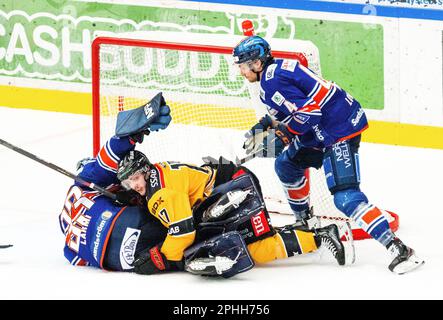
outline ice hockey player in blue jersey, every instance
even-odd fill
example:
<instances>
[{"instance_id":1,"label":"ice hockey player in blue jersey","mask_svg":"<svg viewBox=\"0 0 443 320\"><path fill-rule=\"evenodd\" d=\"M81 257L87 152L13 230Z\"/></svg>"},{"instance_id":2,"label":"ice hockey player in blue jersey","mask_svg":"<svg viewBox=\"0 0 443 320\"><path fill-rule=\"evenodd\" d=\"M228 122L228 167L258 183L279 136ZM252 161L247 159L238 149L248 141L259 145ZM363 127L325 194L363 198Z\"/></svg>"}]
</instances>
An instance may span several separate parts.
<instances>
[{"instance_id":1,"label":"ice hockey player in blue jersey","mask_svg":"<svg viewBox=\"0 0 443 320\"><path fill-rule=\"evenodd\" d=\"M135 254L140 251L154 246L163 240L167 233L167 229L154 218L147 214L141 198L138 193L120 188L117 172L118 164L125 155L135 148L135 144L143 140L144 134L166 128L170 122L169 107L164 104L160 107L162 111L159 117L138 132L122 137L114 136L105 143L95 158L85 159L79 162L77 174L84 180L106 188L117 195L116 201L78 183L74 183L69 189L62 211L59 217L60 226L65 236L64 256L72 265L91 266L114 271L133 271L133 263ZM184 269L179 263L174 268Z\"/></svg>"},{"instance_id":2,"label":"ice hockey player in blue jersey","mask_svg":"<svg viewBox=\"0 0 443 320\"><path fill-rule=\"evenodd\" d=\"M359 147L362 132L368 128L368 122L364 110L358 101L332 81L325 80L308 68L304 67L297 60L273 59L270 45L260 36L251 36L242 40L233 50L234 62L239 65L241 75L250 82L260 82L260 99L267 106L269 114L263 117L246 135L247 139L244 146L248 153L253 153L262 146L264 156L275 155L275 170L285 190L289 203L297 221L304 226L311 215L309 200L309 182L306 176L306 169L312 167L318 169L323 166L329 190L333 196L336 207L347 216L356 221L358 225L380 243L387 248L393 259L388 269L400 275L421 266L425 262L416 256L414 250L406 246L392 231L386 218L378 208L369 202L366 196L360 189ZM274 135L273 144L266 140L273 135L265 136L269 131Z\"/></svg>"}]
</instances>

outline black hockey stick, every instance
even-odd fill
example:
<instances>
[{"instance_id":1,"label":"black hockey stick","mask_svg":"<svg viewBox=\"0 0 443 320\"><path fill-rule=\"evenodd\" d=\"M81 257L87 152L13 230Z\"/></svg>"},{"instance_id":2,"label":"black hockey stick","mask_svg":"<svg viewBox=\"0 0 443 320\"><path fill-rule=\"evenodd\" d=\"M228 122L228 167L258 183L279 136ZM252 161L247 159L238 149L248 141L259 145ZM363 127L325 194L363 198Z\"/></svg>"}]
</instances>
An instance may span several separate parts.
<instances>
[{"instance_id":1,"label":"black hockey stick","mask_svg":"<svg viewBox=\"0 0 443 320\"><path fill-rule=\"evenodd\" d=\"M0 245L0 249L3 249L8 248L14 246L10 244L8 245Z\"/></svg>"},{"instance_id":2,"label":"black hockey stick","mask_svg":"<svg viewBox=\"0 0 443 320\"><path fill-rule=\"evenodd\" d=\"M94 184L95 183L88 182L79 177L56 165L48 162L23 149L13 145L9 143L2 139L0 139L0 144L31 159L40 163L47 167L48 167L56 171L65 175L79 183L94 190L99 192L104 195L114 200L117 198L115 194L99 186Z\"/></svg>"}]
</instances>

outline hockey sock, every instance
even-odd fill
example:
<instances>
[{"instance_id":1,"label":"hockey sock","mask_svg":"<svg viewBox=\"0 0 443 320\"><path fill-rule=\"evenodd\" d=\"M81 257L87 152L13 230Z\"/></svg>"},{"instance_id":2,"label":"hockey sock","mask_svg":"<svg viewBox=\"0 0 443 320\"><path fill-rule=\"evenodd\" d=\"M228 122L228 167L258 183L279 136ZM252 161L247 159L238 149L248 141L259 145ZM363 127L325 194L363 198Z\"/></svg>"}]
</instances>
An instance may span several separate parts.
<instances>
[{"instance_id":1,"label":"hockey sock","mask_svg":"<svg viewBox=\"0 0 443 320\"><path fill-rule=\"evenodd\" d=\"M282 183L290 206L295 216L297 221L306 219L309 211L310 199L310 185L308 171L306 170L304 175L297 180L293 183Z\"/></svg>"},{"instance_id":2,"label":"hockey sock","mask_svg":"<svg viewBox=\"0 0 443 320\"><path fill-rule=\"evenodd\" d=\"M352 219L357 222L357 224L373 238L379 242L386 247L392 240L395 236L390 228L389 223L387 219L383 213L378 208L373 205L366 203L360 203L354 211L351 216Z\"/></svg>"},{"instance_id":3,"label":"hockey sock","mask_svg":"<svg viewBox=\"0 0 443 320\"><path fill-rule=\"evenodd\" d=\"M295 255L308 253L317 250L317 246L312 232L307 232L296 230L282 230L273 236L253 243L248 245L248 249L255 263L266 263L274 260L287 258Z\"/></svg>"}]
</instances>

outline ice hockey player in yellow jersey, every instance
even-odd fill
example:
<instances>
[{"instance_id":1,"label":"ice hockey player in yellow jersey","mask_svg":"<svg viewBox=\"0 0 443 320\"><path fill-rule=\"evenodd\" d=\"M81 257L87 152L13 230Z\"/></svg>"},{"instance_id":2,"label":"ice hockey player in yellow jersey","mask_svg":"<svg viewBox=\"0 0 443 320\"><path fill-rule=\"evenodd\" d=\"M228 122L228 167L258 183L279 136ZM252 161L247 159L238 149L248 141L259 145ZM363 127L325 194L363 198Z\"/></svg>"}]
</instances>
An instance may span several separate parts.
<instances>
[{"instance_id":1,"label":"ice hockey player in yellow jersey","mask_svg":"<svg viewBox=\"0 0 443 320\"><path fill-rule=\"evenodd\" d=\"M160 221L169 230L165 240L160 244L136 254L134 264L136 273L151 274L165 271L186 270L197 274L220 275L227 277L250 269L256 263L264 263L297 255L315 251L321 246L326 247L334 256L340 265L345 265L345 253L336 225L314 230L301 230L294 226L286 226L282 228L273 228L260 189L259 181L251 171L244 167L239 167L223 158L217 163L206 164L202 166L173 162L163 162L152 164L142 152L135 150L129 153L119 164L117 176L125 188L135 191L145 199L148 211ZM224 260L216 259L218 252L228 257ZM218 269L217 262L225 263L225 268Z\"/></svg>"}]
</instances>

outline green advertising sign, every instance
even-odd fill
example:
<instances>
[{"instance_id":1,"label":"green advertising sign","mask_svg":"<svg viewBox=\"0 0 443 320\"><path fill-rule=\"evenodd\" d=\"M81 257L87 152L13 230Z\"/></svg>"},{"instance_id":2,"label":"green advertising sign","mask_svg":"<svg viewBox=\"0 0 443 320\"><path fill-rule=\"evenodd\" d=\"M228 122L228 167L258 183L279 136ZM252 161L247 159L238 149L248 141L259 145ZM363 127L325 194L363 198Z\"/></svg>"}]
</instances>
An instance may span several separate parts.
<instances>
[{"instance_id":1,"label":"green advertising sign","mask_svg":"<svg viewBox=\"0 0 443 320\"><path fill-rule=\"evenodd\" d=\"M138 31L165 31L203 33L232 34L242 35L241 22L245 19L253 20L257 34L269 38L298 39L312 41L319 49L323 77L335 81L359 100L365 108L380 109L384 108L383 49L383 29L381 25L373 25L369 28L365 24L357 23L303 19L271 15L263 15L234 12L222 12L145 6L67 1L43 0L25 1L4 0L0 7L0 75L15 77L22 77L81 83L89 83L91 79L91 43L98 32L102 33L117 34ZM236 84L225 81L234 90L238 89ZM202 65L201 70L210 69L209 65ZM198 77L193 80L198 85ZM220 65L227 63L219 60Z\"/></svg>"}]
</instances>

